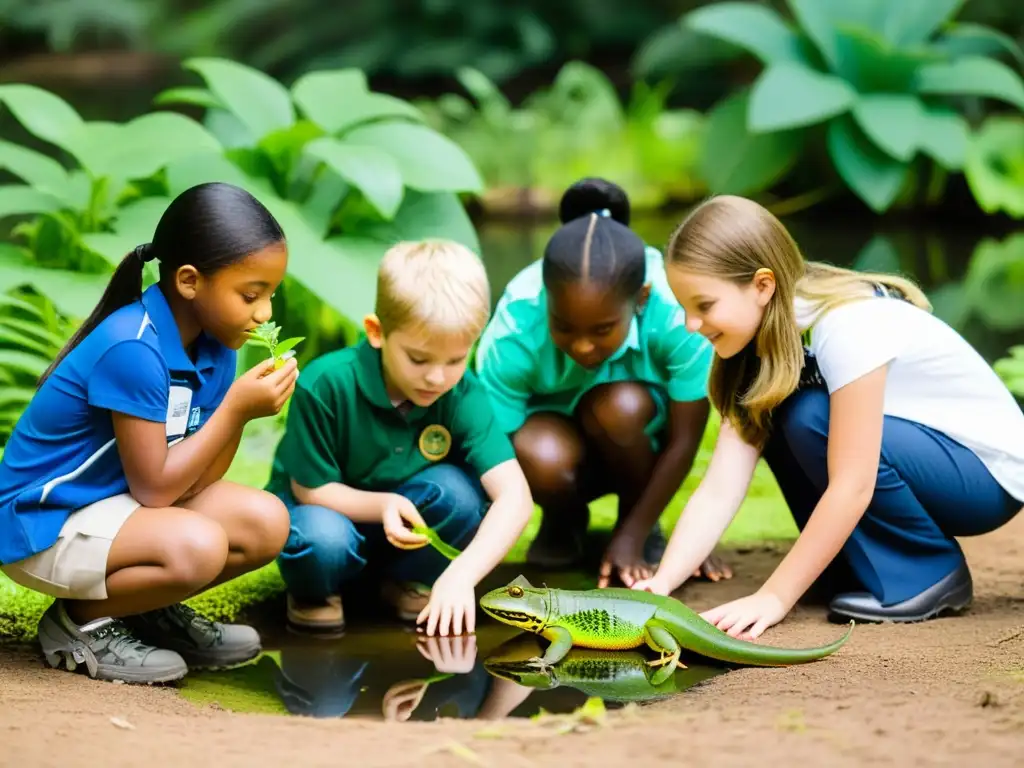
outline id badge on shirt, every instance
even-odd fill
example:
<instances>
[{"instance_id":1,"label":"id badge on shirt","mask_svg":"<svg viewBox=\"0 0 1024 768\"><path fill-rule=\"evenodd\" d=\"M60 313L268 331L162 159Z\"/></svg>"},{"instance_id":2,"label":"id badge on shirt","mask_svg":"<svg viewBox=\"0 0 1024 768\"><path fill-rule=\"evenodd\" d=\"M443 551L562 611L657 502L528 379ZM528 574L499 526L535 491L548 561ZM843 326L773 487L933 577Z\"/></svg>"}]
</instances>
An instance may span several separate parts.
<instances>
[{"instance_id":1,"label":"id badge on shirt","mask_svg":"<svg viewBox=\"0 0 1024 768\"><path fill-rule=\"evenodd\" d=\"M169 393L168 406L166 421L166 436L169 443L175 442L185 436L188 425L193 391L188 387L171 385Z\"/></svg>"}]
</instances>

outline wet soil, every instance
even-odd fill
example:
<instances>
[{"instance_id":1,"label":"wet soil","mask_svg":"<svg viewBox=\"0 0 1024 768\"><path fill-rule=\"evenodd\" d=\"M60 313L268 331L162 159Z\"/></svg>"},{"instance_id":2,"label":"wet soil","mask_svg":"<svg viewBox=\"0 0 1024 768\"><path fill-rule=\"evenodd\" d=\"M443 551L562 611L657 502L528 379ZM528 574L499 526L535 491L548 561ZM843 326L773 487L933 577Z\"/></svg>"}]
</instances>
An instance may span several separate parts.
<instances>
[{"instance_id":1,"label":"wet soil","mask_svg":"<svg viewBox=\"0 0 1024 768\"><path fill-rule=\"evenodd\" d=\"M374 655L380 633L355 626L336 643L347 652L331 654L328 643L318 646L319 665L299 651L310 639L284 641L267 632L268 653L253 666L262 668L250 678L254 704L241 713L219 703L213 676L197 676L190 685L143 688L90 681L80 676L46 669L32 648L0 646L0 766L174 765L193 760L224 766L264 764L392 766L407 765L564 766L635 763L666 766L697 759L720 766L809 763L815 765L953 765L970 761L988 766L1019 765L1024 751L1024 515L999 532L963 542L975 577L975 603L966 614L917 625L860 625L842 651L822 662L782 669L746 668L708 676L677 695L635 707L609 702L609 711L591 716L522 717L546 707L544 696L577 697L553 707L562 710L586 700L585 691L538 690L481 670L484 685L466 685L480 661L495 653L531 653L491 622L483 623L470 671L438 677L434 653L450 665L468 664L466 656L438 648L421 653L414 634L397 634L407 646L390 666ZM728 583L688 585L679 596L697 610L752 591L770 572L784 551L766 547L728 554L738 574ZM767 632L763 642L791 646L819 644L835 637L841 628L826 622L823 607L803 604L781 625ZM358 672L360 646L370 649L370 664L384 669L340 688L330 680L351 680ZM236 670L222 673L223 690L237 691Z\"/></svg>"}]
</instances>

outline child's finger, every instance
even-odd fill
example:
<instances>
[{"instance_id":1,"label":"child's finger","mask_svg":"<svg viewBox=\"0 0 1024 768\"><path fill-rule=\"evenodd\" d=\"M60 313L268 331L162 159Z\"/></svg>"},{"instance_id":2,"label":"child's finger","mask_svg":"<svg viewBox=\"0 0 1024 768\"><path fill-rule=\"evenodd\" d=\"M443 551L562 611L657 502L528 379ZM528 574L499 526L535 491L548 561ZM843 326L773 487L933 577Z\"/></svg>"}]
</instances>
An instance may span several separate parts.
<instances>
[{"instance_id":1,"label":"child's finger","mask_svg":"<svg viewBox=\"0 0 1024 768\"><path fill-rule=\"evenodd\" d=\"M612 569L612 564L610 560L606 559L602 561L600 566L598 584L598 588L605 588L609 585Z\"/></svg>"}]
</instances>

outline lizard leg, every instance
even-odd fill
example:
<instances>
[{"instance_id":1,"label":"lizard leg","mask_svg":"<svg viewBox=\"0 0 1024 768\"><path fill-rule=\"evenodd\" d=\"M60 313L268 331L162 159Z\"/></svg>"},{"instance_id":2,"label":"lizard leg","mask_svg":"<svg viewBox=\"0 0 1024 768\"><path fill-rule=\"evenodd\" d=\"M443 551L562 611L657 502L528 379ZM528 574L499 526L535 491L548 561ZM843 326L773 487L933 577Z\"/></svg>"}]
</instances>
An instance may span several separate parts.
<instances>
[{"instance_id":1,"label":"lizard leg","mask_svg":"<svg viewBox=\"0 0 1024 768\"><path fill-rule=\"evenodd\" d=\"M570 631L562 627L549 627L542 634L550 643L543 656L531 658L528 662L531 666L542 668L549 668L563 659L569 652L573 645L573 639Z\"/></svg>"},{"instance_id":2,"label":"lizard leg","mask_svg":"<svg viewBox=\"0 0 1024 768\"><path fill-rule=\"evenodd\" d=\"M663 664L660 666L654 666L650 665L645 670L645 675L650 685L656 688L664 683L672 677L676 670L676 666L671 664Z\"/></svg>"},{"instance_id":3,"label":"lizard leg","mask_svg":"<svg viewBox=\"0 0 1024 768\"><path fill-rule=\"evenodd\" d=\"M656 619L651 619L644 626L644 640L649 647L660 654L660 658L654 662L649 662L650 666L658 666L667 665L674 670L676 666L686 668L679 660L681 649L678 642L666 626Z\"/></svg>"}]
</instances>

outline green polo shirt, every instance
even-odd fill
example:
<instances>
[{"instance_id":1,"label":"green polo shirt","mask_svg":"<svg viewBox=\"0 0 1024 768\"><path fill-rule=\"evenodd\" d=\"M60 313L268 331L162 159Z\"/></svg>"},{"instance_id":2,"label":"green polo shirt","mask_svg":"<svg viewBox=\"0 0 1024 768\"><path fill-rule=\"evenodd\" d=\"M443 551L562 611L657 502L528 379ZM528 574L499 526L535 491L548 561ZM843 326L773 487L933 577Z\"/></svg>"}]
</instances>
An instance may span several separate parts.
<instances>
[{"instance_id":1,"label":"green polo shirt","mask_svg":"<svg viewBox=\"0 0 1024 768\"><path fill-rule=\"evenodd\" d=\"M596 370L584 369L553 344L548 327L546 291L542 279L542 264L538 260L524 269L509 283L477 347L476 364L480 379L489 391L499 425L507 434L518 430L530 414L542 410L571 415L586 392L599 384L628 381L647 384L659 405L659 413L647 431L652 435L665 426L664 400L691 401L705 398L714 349L704 337L686 330L684 312L673 295L666 279L663 259L657 248L646 248L647 273L645 281L651 285L650 296L641 314L633 318L626 340L620 348Z\"/></svg>"},{"instance_id":2,"label":"green polo shirt","mask_svg":"<svg viewBox=\"0 0 1024 768\"><path fill-rule=\"evenodd\" d=\"M365 491L391 491L421 471L440 461L458 463L481 476L497 465L516 457L509 439L497 425L487 394L471 371L455 387L427 408L413 407L404 413L393 405L387 393L382 375L380 353L364 340L357 345L323 355L307 365L300 375L289 407L285 433L278 445L267 489L286 500L290 497L290 477L304 487L315 488L335 481Z\"/></svg>"}]
</instances>

